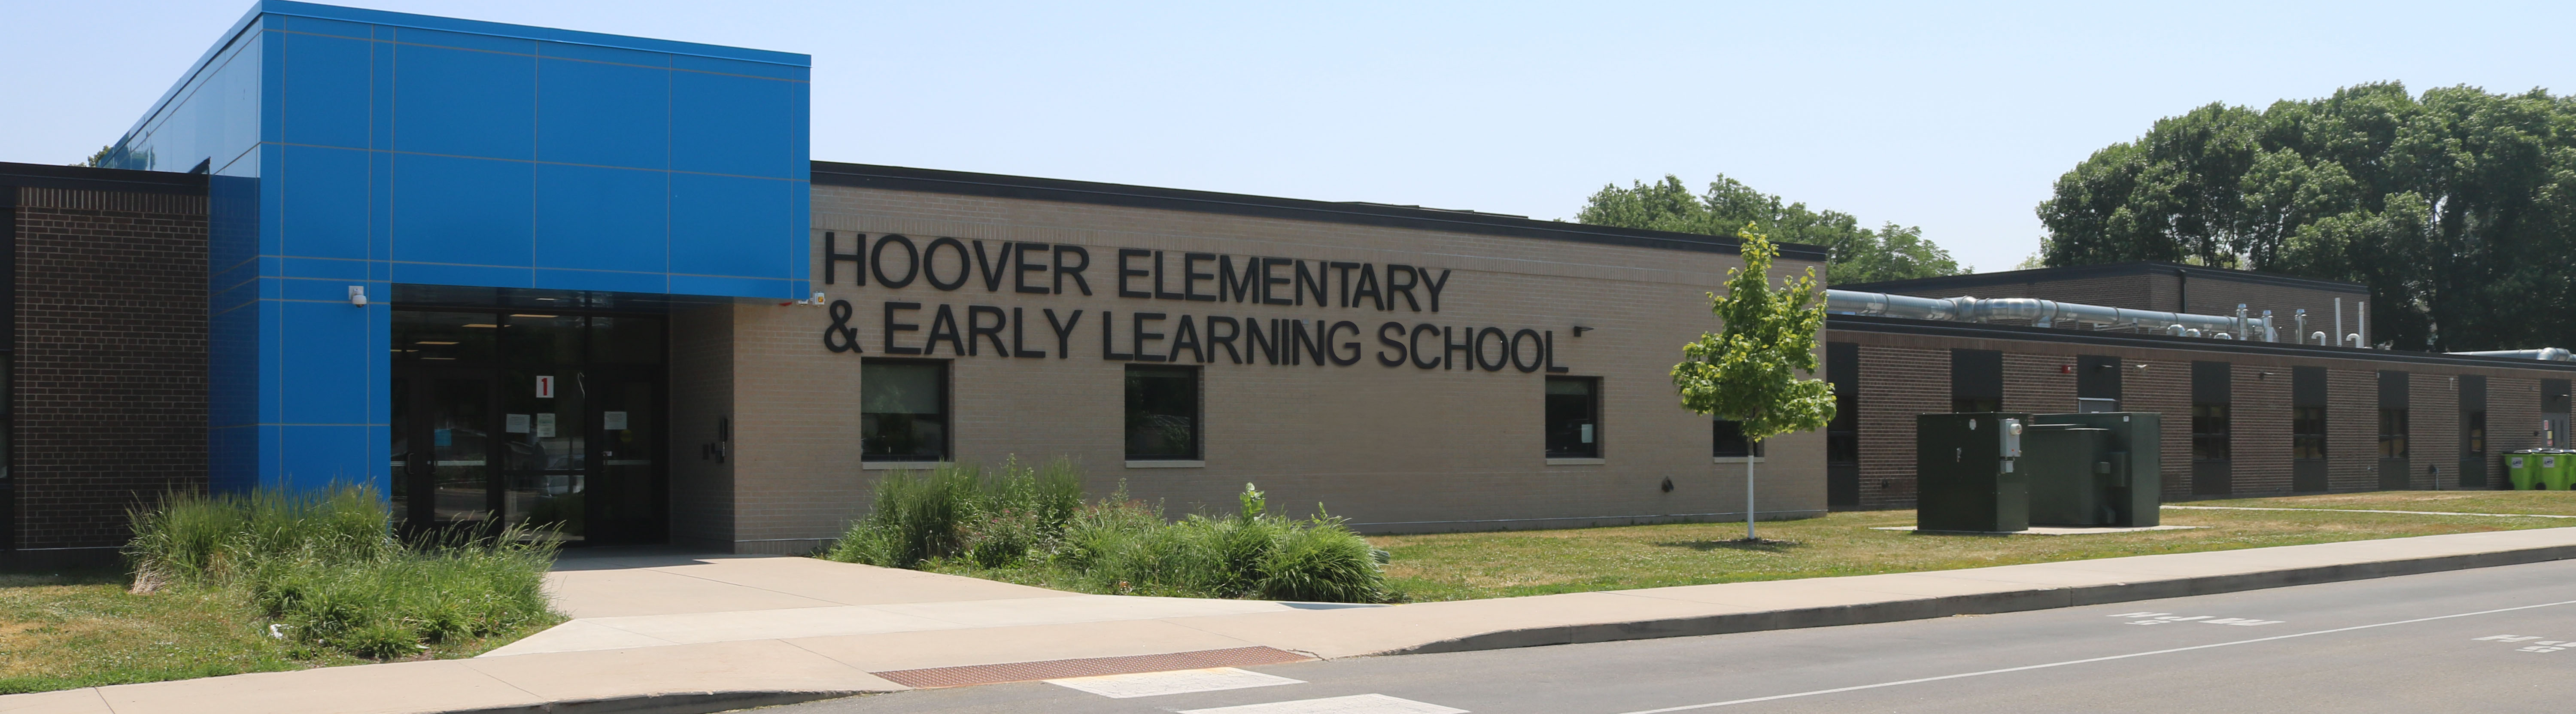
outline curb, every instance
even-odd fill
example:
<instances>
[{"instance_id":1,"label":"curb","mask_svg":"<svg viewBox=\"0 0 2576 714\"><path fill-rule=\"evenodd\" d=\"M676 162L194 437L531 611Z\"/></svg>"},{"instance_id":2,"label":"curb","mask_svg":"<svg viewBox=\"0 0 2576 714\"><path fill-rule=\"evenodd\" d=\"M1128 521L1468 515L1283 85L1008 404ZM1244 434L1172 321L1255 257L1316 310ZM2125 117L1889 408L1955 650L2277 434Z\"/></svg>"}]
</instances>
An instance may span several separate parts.
<instances>
[{"instance_id":1,"label":"curb","mask_svg":"<svg viewBox=\"0 0 2576 714\"><path fill-rule=\"evenodd\" d=\"M1866 604L1741 613L1713 616L1543 627L1497 631L1382 652L1373 655L1426 654L1737 633L1931 619L1960 615L1990 614L2202 595L2575 559L2576 544L2505 551L2296 568L2249 573L2103 585L2055 587Z\"/></svg>"},{"instance_id":2,"label":"curb","mask_svg":"<svg viewBox=\"0 0 2576 714\"><path fill-rule=\"evenodd\" d=\"M724 691L718 692L669 693L561 701L527 705L443 711L438 714L700 714L801 703L875 693L870 691Z\"/></svg>"}]
</instances>

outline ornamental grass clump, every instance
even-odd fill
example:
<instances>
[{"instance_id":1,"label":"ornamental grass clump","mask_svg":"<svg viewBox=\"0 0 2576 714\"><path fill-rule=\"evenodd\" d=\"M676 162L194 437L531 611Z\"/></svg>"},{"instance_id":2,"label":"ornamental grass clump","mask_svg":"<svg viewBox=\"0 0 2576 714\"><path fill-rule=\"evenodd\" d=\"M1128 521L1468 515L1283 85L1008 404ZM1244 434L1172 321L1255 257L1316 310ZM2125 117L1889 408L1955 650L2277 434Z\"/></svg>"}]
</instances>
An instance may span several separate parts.
<instances>
[{"instance_id":1,"label":"ornamental grass clump","mask_svg":"<svg viewBox=\"0 0 2576 714\"><path fill-rule=\"evenodd\" d=\"M132 513L135 535L126 548L137 593L177 587L234 593L272 620L271 633L296 643L380 660L413 656L434 645L488 636L555 619L541 585L555 554L553 534L514 527L490 535L453 533L405 543L392 536L390 508L371 489L337 487L310 494L263 492L246 495L170 494L151 510Z\"/></svg>"},{"instance_id":2,"label":"ornamental grass clump","mask_svg":"<svg viewBox=\"0 0 2576 714\"><path fill-rule=\"evenodd\" d=\"M1382 603L1390 598L1380 567L1385 557L1329 513L1302 520L1268 514L1265 495L1248 483L1231 516L1195 514L1171 522L1158 507L1130 499L1123 486L1106 498L1086 504L1081 499L1081 474L1061 458L1038 470L1012 463L995 475L968 464L945 466L926 474L892 473L879 481L875 512L857 523L823 556L833 560L968 574L1116 594Z\"/></svg>"}]
</instances>

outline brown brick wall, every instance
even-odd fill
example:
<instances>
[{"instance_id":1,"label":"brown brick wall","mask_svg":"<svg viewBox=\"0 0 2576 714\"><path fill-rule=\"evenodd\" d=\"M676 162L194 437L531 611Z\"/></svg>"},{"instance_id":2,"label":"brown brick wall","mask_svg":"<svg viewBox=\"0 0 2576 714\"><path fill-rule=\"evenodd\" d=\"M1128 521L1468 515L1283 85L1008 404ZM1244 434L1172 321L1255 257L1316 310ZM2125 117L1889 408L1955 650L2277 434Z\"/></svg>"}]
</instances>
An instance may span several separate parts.
<instances>
[{"instance_id":1,"label":"brown brick wall","mask_svg":"<svg viewBox=\"0 0 2576 714\"><path fill-rule=\"evenodd\" d=\"M2412 374L2409 387L2410 409L2410 486L2416 489L2444 490L2457 488L2460 445L2457 384L2445 375L2417 372Z\"/></svg>"},{"instance_id":2,"label":"brown brick wall","mask_svg":"<svg viewBox=\"0 0 2576 714\"><path fill-rule=\"evenodd\" d=\"M203 491L207 466L206 206L202 197L23 188L16 190L16 317L13 473L15 484L16 546L23 549L112 547L127 536L125 509L166 491Z\"/></svg>"},{"instance_id":3,"label":"brown brick wall","mask_svg":"<svg viewBox=\"0 0 2576 714\"><path fill-rule=\"evenodd\" d=\"M1951 410L1949 350L1876 345L1865 342L1860 346L1859 404L1860 508L1865 509L1912 508L1917 496L1915 478L1915 414Z\"/></svg>"},{"instance_id":4,"label":"brown brick wall","mask_svg":"<svg viewBox=\"0 0 2576 714\"><path fill-rule=\"evenodd\" d=\"M2328 385L2328 489L2334 492L2378 490L2378 393L2376 369L2329 369L2327 373Z\"/></svg>"},{"instance_id":5,"label":"brown brick wall","mask_svg":"<svg viewBox=\"0 0 2576 714\"><path fill-rule=\"evenodd\" d=\"M2233 363L2232 368L2232 409L2233 461L2231 467L2231 486L2236 494L2289 493L2292 489L2292 431L2295 414L2293 407L2293 380L2290 369L2262 364Z\"/></svg>"},{"instance_id":6,"label":"brown brick wall","mask_svg":"<svg viewBox=\"0 0 2576 714\"><path fill-rule=\"evenodd\" d=\"M2166 499L2187 498L2190 492L2191 458L2190 435L2191 377L2191 358L2208 356L2176 352L2143 354L2096 349L2089 354L2114 354L2123 357L2122 409L2162 414L2162 431L2160 461L2163 476L2162 487Z\"/></svg>"},{"instance_id":7,"label":"brown brick wall","mask_svg":"<svg viewBox=\"0 0 2576 714\"><path fill-rule=\"evenodd\" d=\"M2077 377L2067 367L2076 363L2072 355L2009 353L2003 357L2003 408L2008 411L2038 413L2072 412L2076 410Z\"/></svg>"},{"instance_id":8,"label":"brown brick wall","mask_svg":"<svg viewBox=\"0 0 2576 714\"><path fill-rule=\"evenodd\" d=\"M2190 413L2192 360L2228 362L2232 377L2233 452L2231 486L2236 495L2284 494L2290 490L2292 366L2328 366L2329 489L2340 492L2379 489L2377 373L2382 369L2410 372L2410 488L2457 488L2458 419L2454 375L2479 374L2489 377L2489 473L2499 475L2504 451L2538 446L2538 370L2503 366L2392 363L2369 359L2370 352L2345 352L2353 357L2227 353L2177 348L2145 348L2013 338L2002 330L1979 337L1838 329L1828 326L1828 340L1860 345L1861 508L1904 508L1913 506L1914 414L1949 410L1948 354L1953 348L2002 350L2005 354L2006 409L2045 412L2071 410L2075 379L2058 371L2081 355L2110 355L2123 359L2122 408L2163 414L2163 483L2166 500L2190 499ZM2438 479L2427 467L2440 466Z\"/></svg>"}]
</instances>

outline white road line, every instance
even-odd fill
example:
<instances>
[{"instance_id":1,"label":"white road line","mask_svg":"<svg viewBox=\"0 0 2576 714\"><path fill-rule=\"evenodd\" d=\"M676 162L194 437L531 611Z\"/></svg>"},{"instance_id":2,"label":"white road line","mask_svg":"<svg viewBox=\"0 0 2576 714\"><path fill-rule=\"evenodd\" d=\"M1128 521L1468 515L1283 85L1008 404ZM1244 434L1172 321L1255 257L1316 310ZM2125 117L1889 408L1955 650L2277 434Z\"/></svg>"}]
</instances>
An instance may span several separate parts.
<instances>
[{"instance_id":1,"label":"white road line","mask_svg":"<svg viewBox=\"0 0 2576 714\"><path fill-rule=\"evenodd\" d=\"M1459 709L1377 694L1359 695L1179 711L1178 714L1468 714L1468 710Z\"/></svg>"},{"instance_id":2,"label":"white road line","mask_svg":"<svg viewBox=\"0 0 2576 714\"><path fill-rule=\"evenodd\" d=\"M2314 512L2365 513L2423 515L2554 518L2563 519L2576 519L2575 515L2442 512L2348 509L2256 507L2238 507L2163 505L2162 509L2201 510L2287 511Z\"/></svg>"},{"instance_id":3,"label":"white road line","mask_svg":"<svg viewBox=\"0 0 2576 714\"><path fill-rule=\"evenodd\" d=\"M2280 640L2326 634L2564 605L2576 604L2576 600L2563 601L2321 630L2210 644L1980 671L1811 691L1627 712L1622 714L1659 714L1855 691L2100 662Z\"/></svg>"},{"instance_id":4,"label":"white road line","mask_svg":"<svg viewBox=\"0 0 2576 714\"><path fill-rule=\"evenodd\" d=\"M1112 698L1132 698L1305 683L1304 681L1227 667L1205 669L1067 678L1044 680L1048 683Z\"/></svg>"}]
</instances>

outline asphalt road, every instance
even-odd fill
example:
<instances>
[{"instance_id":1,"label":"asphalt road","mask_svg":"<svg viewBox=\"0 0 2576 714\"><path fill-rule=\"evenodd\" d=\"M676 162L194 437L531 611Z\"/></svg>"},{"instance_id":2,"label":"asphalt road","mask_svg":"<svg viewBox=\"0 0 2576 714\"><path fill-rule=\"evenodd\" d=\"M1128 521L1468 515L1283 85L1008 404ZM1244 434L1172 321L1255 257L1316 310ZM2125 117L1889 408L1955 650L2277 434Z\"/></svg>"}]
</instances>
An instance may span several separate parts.
<instances>
[{"instance_id":1,"label":"asphalt road","mask_svg":"<svg viewBox=\"0 0 2576 714\"><path fill-rule=\"evenodd\" d=\"M2562 710L2576 702L2576 561L2557 562L2111 605L1870 625L1463 653L1347 659L1250 668L1256 673L1133 675L1088 684L1094 689L1139 696L1116 698L1053 683L1032 682L870 696L761 710L785 713L970 712L1288 714L1506 713L1641 714L1648 712L2490 712ZM1156 693L1225 684L1267 684L1215 691Z\"/></svg>"}]
</instances>

